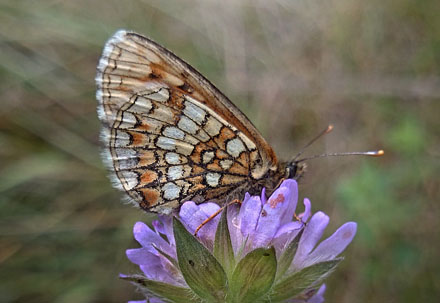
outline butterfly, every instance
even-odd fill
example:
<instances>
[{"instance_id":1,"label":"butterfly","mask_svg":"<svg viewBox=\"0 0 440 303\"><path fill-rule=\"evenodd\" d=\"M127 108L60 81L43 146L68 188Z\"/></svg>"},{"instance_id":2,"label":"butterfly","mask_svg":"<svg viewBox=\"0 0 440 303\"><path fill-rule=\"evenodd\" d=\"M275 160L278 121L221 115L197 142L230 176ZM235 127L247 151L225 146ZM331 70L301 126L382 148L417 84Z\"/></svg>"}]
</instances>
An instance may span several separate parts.
<instances>
[{"instance_id":1,"label":"butterfly","mask_svg":"<svg viewBox=\"0 0 440 303\"><path fill-rule=\"evenodd\" d=\"M204 201L216 201L222 205L235 199L242 199L246 191L255 196L264 188L270 194L284 178L299 178L305 166L297 161L279 162L272 148L249 120L234 104L207 79L187 63L159 44L141 35L121 29L109 39L105 46L97 68L96 82L97 86L98 115L103 124L102 139L106 146L103 157L104 161L113 173L113 182L116 187L127 193L129 200L149 212L168 214L178 209L183 202L190 200L200 203Z\"/></svg>"}]
</instances>

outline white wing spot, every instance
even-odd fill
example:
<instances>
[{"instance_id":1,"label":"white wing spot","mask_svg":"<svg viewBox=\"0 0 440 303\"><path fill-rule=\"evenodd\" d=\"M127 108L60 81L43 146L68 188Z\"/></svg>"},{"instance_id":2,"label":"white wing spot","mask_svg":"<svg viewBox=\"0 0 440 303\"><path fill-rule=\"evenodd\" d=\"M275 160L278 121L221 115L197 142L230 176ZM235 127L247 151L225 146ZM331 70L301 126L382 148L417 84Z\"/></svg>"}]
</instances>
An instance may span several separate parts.
<instances>
[{"instance_id":1,"label":"white wing spot","mask_svg":"<svg viewBox=\"0 0 440 303\"><path fill-rule=\"evenodd\" d=\"M121 171L123 172L118 173L122 175L121 180L126 190L130 190L135 187L138 183L137 174L133 172L129 171Z\"/></svg>"},{"instance_id":2,"label":"white wing spot","mask_svg":"<svg viewBox=\"0 0 440 303\"><path fill-rule=\"evenodd\" d=\"M163 135L168 137L176 139L180 139L180 140L184 139L185 135L183 131L175 127L166 127L163 132Z\"/></svg>"},{"instance_id":3,"label":"white wing spot","mask_svg":"<svg viewBox=\"0 0 440 303\"><path fill-rule=\"evenodd\" d=\"M214 187L218 186L219 180L221 175L218 173L213 173L211 172L207 174L205 178L209 186Z\"/></svg>"},{"instance_id":4,"label":"white wing spot","mask_svg":"<svg viewBox=\"0 0 440 303\"><path fill-rule=\"evenodd\" d=\"M201 129L197 132L196 136L200 141L205 142L209 141L212 138L202 129Z\"/></svg>"},{"instance_id":5,"label":"white wing spot","mask_svg":"<svg viewBox=\"0 0 440 303\"><path fill-rule=\"evenodd\" d=\"M176 185L176 184L172 182L167 182L162 188L162 189L164 193L163 195L164 199L168 200L172 200L178 198L179 196L180 191L180 187Z\"/></svg>"},{"instance_id":6,"label":"white wing spot","mask_svg":"<svg viewBox=\"0 0 440 303\"><path fill-rule=\"evenodd\" d=\"M194 122L187 117L186 116L182 116L179 121L178 126L181 129L191 134L196 134L199 128Z\"/></svg>"},{"instance_id":7,"label":"white wing spot","mask_svg":"<svg viewBox=\"0 0 440 303\"><path fill-rule=\"evenodd\" d=\"M152 108L152 104L151 101L143 97L138 97L135 103L131 108L132 111L140 113L147 113Z\"/></svg>"},{"instance_id":8,"label":"white wing spot","mask_svg":"<svg viewBox=\"0 0 440 303\"><path fill-rule=\"evenodd\" d=\"M113 160L120 170L124 170L131 169L137 166L139 161L138 162L138 158L130 158L126 159L118 159L120 160L115 159Z\"/></svg>"},{"instance_id":9,"label":"white wing spot","mask_svg":"<svg viewBox=\"0 0 440 303\"><path fill-rule=\"evenodd\" d=\"M151 93L146 95L147 98L157 101L161 102L165 102L168 101L169 97L169 93L168 89L162 88L157 92Z\"/></svg>"},{"instance_id":10,"label":"white wing spot","mask_svg":"<svg viewBox=\"0 0 440 303\"><path fill-rule=\"evenodd\" d=\"M115 160L124 160L132 158L137 158L137 153L135 150L131 149L127 149L123 148L124 149L118 148L114 148L113 151L115 155L116 156L110 156Z\"/></svg>"},{"instance_id":11,"label":"white wing spot","mask_svg":"<svg viewBox=\"0 0 440 303\"><path fill-rule=\"evenodd\" d=\"M212 137L218 135L222 126L222 125L217 119L212 116L209 116L205 125L204 130Z\"/></svg>"},{"instance_id":12,"label":"white wing spot","mask_svg":"<svg viewBox=\"0 0 440 303\"><path fill-rule=\"evenodd\" d=\"M175 140L170 138L164 137L163 138L162 136L158 138L157 145L160 148L167 150L174 150L176 146L176 142Z\"/></svg>"},{"instance_id":13,"label":"white wing spot","mask_svg":"<svg viewBox=\"0 0 440 303\"><path fill-rule=\"evenodd\" d=\"M182 166L178 165L180 166L172 166L168 168L168 178L172 180L174 180L179 179L183 177L183 170Z\"/></svg>"},{"instance_id":14,"label":"white wing spot","mask_svg":"<svg viewBox=\"0 0 440 303\"><path fill-rule=\"evenodd\" d=\"M221 165L222 169L226 170L230 168L232 166L233 162L232 160L228 159L224 160L221 160L220 163L220 167Z\"/></svg>"},{"instance_id":15,"label":"white wing spot","mask_svg":"<svg viewBox=\"0 0 440 303\"><path fill-rule=\"evenodd\" d=\"M199 124L200 124L204 121L206 114L206 112L196 105L189 101L188 100L185 104L184 114ZM191 100L193 99L187 96L185 98L189 100Z\"/></svg>"},{"instance_id":16,"label":"white wing spot","mask_svg":"<svg viewBox=\"0 0 440 303\"><path fill-rule=\"evenodd\" d=\"M135 117L132 113L126 112L124 112L122 116L122 120L119 126L119 128L130 128L136 125L137 121Z\"/></svg>"},{"instance_id":17,"label":"white wing spot","mask_svg":"<svg viewBox=\"0 0 440 303\"><path fill-rule=\"evenodd\" d=\"M181 163L180 158L180 156L176 153L169 152L165 154L165 161L169 164L174 165L179 164Z\"/></svg>"},{"instance_id":18,"label":"white wing spot","mask_svg":"<svg viewBox=\"0 0 440 303\"><path fill-rule=\"evenodd\" d=\"M243 143L239 138L235 138L227 142L226 149L228 153L234 157L238 157L239 156L241 152L245 151L245 148Z\"/></svg>"},{"instance_id":19,"label":"white wing spot","mask_svg":"<svg viewBox=\"0 0 440 303\"><path fill-rule=\"evenodd\" d=\"M130 142L130 135L124 131L118 130L117 129L114 143L115 143L114 146L117 147L123 147L127 146Z\"/></svg>"},{"instance_id":20,"label":"white wing spot","mask_svg":"<svg viewBox=\"0 0 440 303\"><path fill-rule=\"evenodd\" d=\"M214 157L214 153L213 151L210 151L203 153L202 162L205 164L209 163Z\"/></svg>"}]
</instances>

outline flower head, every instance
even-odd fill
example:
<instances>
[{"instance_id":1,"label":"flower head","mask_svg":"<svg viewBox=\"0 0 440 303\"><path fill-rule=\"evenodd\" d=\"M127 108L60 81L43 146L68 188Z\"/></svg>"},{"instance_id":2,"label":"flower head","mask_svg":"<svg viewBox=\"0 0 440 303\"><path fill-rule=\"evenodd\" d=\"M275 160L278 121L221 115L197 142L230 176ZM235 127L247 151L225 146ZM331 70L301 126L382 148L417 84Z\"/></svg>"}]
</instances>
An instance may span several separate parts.
<instances>
[{"instance_id":1,"label":"flower head","mask_svg":"<svg viewBox=\"0 0 440 303\"><path fill-rule=\"evenodd\" d=\"M352 240L356 232L356 223L352 222L345 223L330 237L318 244L329 221L329 217L322 212L311 214L311 204L308 199L304 199L304 212L298 216L294 215L298 198L297 183L293 180L287 180L266 200L264 189L260 197L246 195L240 207L235 204L203 226L196 238L192 235L197 227L220 208L216 203L197 204L188 201L181 206L178 220L168 216L160 216L158 220L153 222L153 229L140 222L134 225L134 237L142 247L127 250L128 259L139 266L144 275L121 276L138 285L147 298L147 302L201 302L206 300L216 302L324 302L323 295L325 288L323 281L341 260L338 256Z\"/></svg>"}]
</instances>

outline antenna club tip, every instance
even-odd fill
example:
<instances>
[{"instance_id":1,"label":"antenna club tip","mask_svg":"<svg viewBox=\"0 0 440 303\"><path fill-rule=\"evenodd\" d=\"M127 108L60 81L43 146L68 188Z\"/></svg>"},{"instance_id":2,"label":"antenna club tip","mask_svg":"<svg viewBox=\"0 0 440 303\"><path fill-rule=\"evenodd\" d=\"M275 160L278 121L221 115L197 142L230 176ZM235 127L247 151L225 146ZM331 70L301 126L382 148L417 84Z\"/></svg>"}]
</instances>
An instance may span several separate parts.
<instances>
[{"instance_id":1,"label":"antenna club tip","mask_svg":"<svg viewBox=\"0 0 440 303\"><path fill-rule=\"evenodd\" d=\"M334 127L332 124L329 124L325 132L328 133L332 131Z\"/></svg>"},{"instance_id":2,"label":"antenna club tip","mask_svg":"<svg viewBox=\"0 0 440 303\"><path fill-rule=\"evenodd\" d=\"M384 155L384 150L377 150L379 151L369 152L368 151L368 155L375 157L379 157Z\"/></svg>"}]
</instances>

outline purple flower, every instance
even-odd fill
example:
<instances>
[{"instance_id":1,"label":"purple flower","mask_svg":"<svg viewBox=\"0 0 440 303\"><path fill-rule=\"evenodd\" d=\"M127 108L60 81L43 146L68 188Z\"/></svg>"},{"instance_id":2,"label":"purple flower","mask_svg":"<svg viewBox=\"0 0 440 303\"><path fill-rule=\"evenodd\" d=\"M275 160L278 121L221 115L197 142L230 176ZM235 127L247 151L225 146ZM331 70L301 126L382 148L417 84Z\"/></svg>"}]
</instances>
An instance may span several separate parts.
<instances>
[{"instance_id":1,"label":"purple flower","mask_svg":"<svg viewBox=\"0 0 440 303\"><path fill-rule=\"evenodd\" d=\"M293 180L286 180L267 200L264 189L260 197L246 194L241 206L235 205L228 207L227 213L217 216L201 228L197 235L198 242L192 235L200 224L221 208L217 204L208 202L198 205L190 201L183 204L180 210L178 221L169 216L159 216L158 220L153 222L153 230L141 221L134 225L134 236L142 248L128 249L126 253L130 261L140 266L143 276L122 276L139 286L147 298L147 302L181 302L187 300L198 302L208 298L220 302L323 302L325 289L323 281L342 259L338 257L352 240L356 232L356 223L352 222L345 223L330 237L318 244L329 221L329 217L322 212L311 213L311 204L308 199L304 199L304 212L295 216L298 194L297 182ZM255 285L254 289L248 285Z\"/></svg>"}]
</instances>

